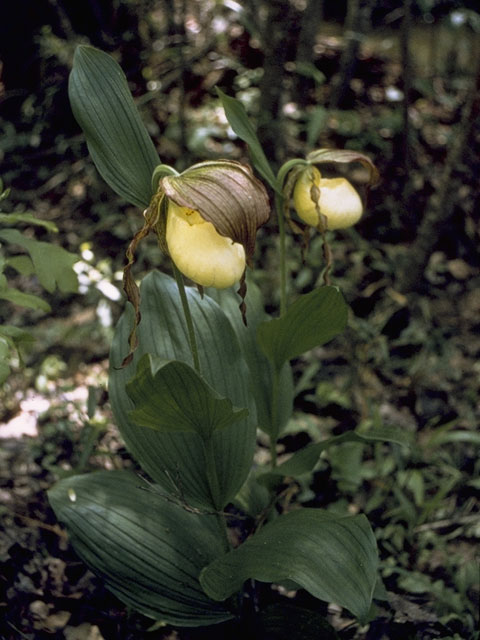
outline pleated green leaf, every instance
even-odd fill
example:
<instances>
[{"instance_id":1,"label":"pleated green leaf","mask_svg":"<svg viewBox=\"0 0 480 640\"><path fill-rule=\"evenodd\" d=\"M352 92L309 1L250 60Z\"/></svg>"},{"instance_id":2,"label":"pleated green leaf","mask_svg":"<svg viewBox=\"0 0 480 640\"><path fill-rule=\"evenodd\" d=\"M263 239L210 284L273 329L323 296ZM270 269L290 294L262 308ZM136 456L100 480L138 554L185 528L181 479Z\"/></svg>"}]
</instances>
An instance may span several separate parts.
<instances>
[{"instance_id":1,"label":"pleated green leaf","mask_svg":"<svg viewBox=\"0 0 480 640\"><path fill-rule=\"evenodd\" d=\"M154 363L151 355L146 354L139 362L136 375L127 385L126 390L136 408L130 412L130 418L135 424L162 431L180 431L196 433L204 440L210 439L215 431L226 427L241 418L246 417L247 410L235 409L229 399L220 397L188 364L177 361L161 361Z\"/></svg>"},{"instance_id":2,"label":"pleated green leaf","mask_svg":"<svg viewBox=\"0 0 480 640\"><path fill-rule=\"evenodd\" d=\"M255 400L257 410L258 426L275 440L291 418L293 407L293 387L292 372L289 363L285 363L280 370L278 384L277 405L275 413L272 412L272 401L274 370L273 366L261 350L257 338L257 327L268 319L268 315L264 312L261 294L257 286L253 283L248 282L246 305L247 326L245 326L238 308L239 298L232 289L216 290L209 290L209 294L218 302L228 317L234 329L250 372L251 392Z\"/></svg>"},{"instance_id":3,"label":"pleated green leaf","mask_svg":"<svg viewBox=\"0 0 480 640\"><path fill-rule=\"evenodd\" d=\"M58 519L66 525L74 548L85 563L105 581L107 588L126 604L145 615L171 624L185 626L198 626L216 623L233 617L228 610L206 596L198 581L200 570L223 552L215 518L189 512L180 505L172 503L134 474L124 471L112 471L71 477L56 484L47 494Z\"/></svg>"},{"instance_id":4,"label":"pleated green leaf","mask_svg":"<svg viewBox=\"0 0 480 640\"><path fill-rule=\"evenodd\" d=\"M361 621L367 618L376 581L378 560L375 537L365 516L343 517L318 509L304 509L283 515L267 525L238 548L215 560L200 573L200 582L206 593L215 600L224 600L239 590L247 579L278 583L287 580L292 580L317 598L346 607Z\"/></svg>"},{"instance_id":5,"label":"pleated green leaf","mask_svg":"<svg viewBox=\"0 0 480 640\"><path fill-rule=\"evenodd\" d=\"M73 66L69 81L69 96L72 110L77 121L84 131L89 151L100 174L114 191L129 202L141 207L148 207L152 194L151 179L152 173L159 161L158 155L136 108L123 71L111 56L90 46L82 45L76 48Z\"/></svg>"},{"instance_id":6,"label":"pleated green leaf","mask_svg":"<svg viewBox=\"0 0 480 640\"><path fill-rule=\"evenodd\" d=\"M167 275L152 271L141 283L141 321L138 328L139 345L130 364L124 368L119 367L128 350L128 339L134 314L131 308L120 320L113 340L110 362L109 392L115 419L129 450L149 475L171 493L182 495L189 504L210 510L222 508L235 496L249 473L253 458L257 420L254 402L250 395L249 372L231 325L220 307L208 296L201 297L196 290L187 287L187 295L194 323L199 352L201 375L209 386L224 398L229 398L234 406L248 409L248 416L238 420L225 429L217 430L212 437L214 458L220 493L217 504L213 504L206 468L204 443L198 434L189 432L161 432L136 425L130 418L130 411L136 408L126 392L126 383L135 376L137 363L145 353L167 360L177 360L193 366L180 298L174 280Z\"/></svg>"},{"instance_id":7,"label":"pleated green leaf","mask_svg":"<svg viewBox=\"0 0 480 640\"><path fill-rule=\"evenodd\" d=\"M257 331L258 340L263 351L279 372L285 362L305 352L330 340L345 328L347 320L347 306L338 288L331 286L324 286L298 298L293 304L289 306L285 315L281 318L271 320L260 325Z\"/></svg>"}]
</instances>

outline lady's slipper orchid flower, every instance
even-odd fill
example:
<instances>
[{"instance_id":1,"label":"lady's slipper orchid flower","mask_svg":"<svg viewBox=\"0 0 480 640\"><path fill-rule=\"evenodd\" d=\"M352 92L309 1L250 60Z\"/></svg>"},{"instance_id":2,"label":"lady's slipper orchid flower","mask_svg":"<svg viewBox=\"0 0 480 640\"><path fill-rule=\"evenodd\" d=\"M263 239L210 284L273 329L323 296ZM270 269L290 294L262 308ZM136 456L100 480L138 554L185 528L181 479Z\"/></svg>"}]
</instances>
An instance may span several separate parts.
<instances>
[{"instance_id":1,"label":"lady's slipper orchid flower","mask_svg":"<svg viewBox=\"0 0 480 640\"><path fill-rule=\"evenodd\" d=\"M354 225L360 218L363 212L363 205L359 195L349 181L342 177L329 179L322 177L320 172L316 167L310 166L302 171L295 184L293 195L294 206L300 218L309 225L322 229L326 221L326 230L332 230L344 228ZM321 216L324 216L326 220L322 220Z\"/></svg>"},{"instance_id":2,"label":"lady's slipper orchid flower","mask_svg":"<svg viewBox=\"0 0 480 640\"><path fill-rule=\"evenodd\" d=\"M302 254L308 246L309 226L313 226L322 234L325 263L323 278L326 285L330 284L329 273L332 266L332 255L326 235L327 230L346 228L356 223L362 215L363 211L362 199L348 180L342 177L332 178L323 178L316 165L327 164L346 164L358 162L369 172L368 182L364 186L365 196L369 188L379 180L379 173L372 161L365 154L351 150L339 150L323 148L310 152L305 159L298 158L287 161L280 169L278 179L282 187L283 214L288 221L293 232L303 235L303 243ZM292 199L299 218L307 225L300 225L290 217L289 209ZM285 288L283 286L282 297L284 309L285 307ZM285 282L285 276L283 272L281 281Z\"/></svg>"},{"instance_id":3,"label":"lady's slipper orchid flower","mask_svg":"<svg viewBox=\"0 0 480 640\"><path fill-rule=\"evenodd\" d=\"M160 243L166 250L179 270L199 285L225 288L242 280L246 265L253 254L257 229L268 220L269 214L268 196L262 183L255 178L248 167L234 161L213 161L196 164L179 175L167 175L159 181L159 192L163 193L167 201L165 223L161 225L159 235Z\"/></svg>"},{"instance_id":4,"label":"lady's slipper orchid flower","mask_svg":"<svg viewBox=\"0 0 480 640\"><path fill-rule=\"evenodd\" d=\"M140 321L140 300L139 291L131 272L135 259L135 251L140 241L152 231L156 232L161 249L171 257L177 269L199 285L225 288L239 282L240 308L245 323L245 269L253 254L257 229L268 220L270 212L268 197L264 186L253 174L250 168L235 161L220 160L203 162L192 166L181 174L166 165L159 165L152 176L156 192L144 213L145 224L135 235L126 251L127 263L124 269L124 290L135 311L134 325L129 337L130 350L121 365L126 366L130 361L137 346L136 329Z\"/></svg>"},{"instance_id":5,"label":"lady's slipper orchid flower","mask_svg":"<svg viewBox=\"0 0 480 640\"><path fill-rule=\"evenodd\" d=\"M200 285L207 287L225 288L233 285L241 279L246 267L246 257L244 247L240 244L218 233L212 223L204 220L198 212L178 205L171 201L168 205L166 232L166 242L170 256L179 270L189 278Z\"/></svg>"}]
</instances>

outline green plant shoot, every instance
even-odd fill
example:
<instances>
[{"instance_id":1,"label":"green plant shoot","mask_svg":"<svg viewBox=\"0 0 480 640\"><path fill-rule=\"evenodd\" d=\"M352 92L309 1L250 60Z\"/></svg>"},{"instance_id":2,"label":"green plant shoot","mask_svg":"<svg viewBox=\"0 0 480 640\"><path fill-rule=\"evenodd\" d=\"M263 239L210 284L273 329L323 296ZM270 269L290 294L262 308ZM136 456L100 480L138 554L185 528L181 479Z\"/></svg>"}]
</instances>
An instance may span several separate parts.
<instances>
[{"instance_id":1,"label":"green plant shoot","mask_svg":"<svg viewBox=\"0 0 480 640\"><path fill-rule=\"evenodd\" d=\"M335 338L347 325L348 308L337 286L322 286L292 300L288 293L284 241L288 223L293 231L305 234L308 226L324 235L330 230L352 224L363 214L364 201L345 178L324 178L317 167L322 163L362 162L371 170L371 184L377 179L376 169L364 154L323 149L287 163L276 176L240 103L218 92L233 130L248 144L254 169L228 159L199 162L181 173L162 163L134 105L121 69L108 54L84 45L76 51L69 89L72 109L85 134L90 153L102 177L121 196L139 207L139 228L126 251L124 286L128 302L111 346L109 393L114 416L128 449L149 478L149 483L129 472L103 472L71 477L58 483L49 492L52 507L69 532L77 553L121 600L149 617L179 626L204 626L244 616L244 593L262 582L291 584L317 598L343 606L362 622L367 621L377 580L378 561L375 538L365 515L343 516L322 509L303 508L284 499L283 483L298 473L312 472L323 449L311 444L289 461L278 464L277 441L292 415L293 395L291 361ZM254 265L255 236L270 217L269 196L262 177L275 194L282 275L280 317L267 315L259 290L245 275ZM138 288L134 277L135 251L150 233L156 236L160 250L171 259L173 276L152 270ZM247 540L239 545L230 534L231 504L240 504ZM270 439L270 461L264 465L253 464L258 428ZM368 441L369 434L350 433L343 440ZM372 433L372 439L396 440L395 433ZM290 215L292 200L297 214ZM185 286L185 278L196 286Z\"/></svg>"}]
</instances>

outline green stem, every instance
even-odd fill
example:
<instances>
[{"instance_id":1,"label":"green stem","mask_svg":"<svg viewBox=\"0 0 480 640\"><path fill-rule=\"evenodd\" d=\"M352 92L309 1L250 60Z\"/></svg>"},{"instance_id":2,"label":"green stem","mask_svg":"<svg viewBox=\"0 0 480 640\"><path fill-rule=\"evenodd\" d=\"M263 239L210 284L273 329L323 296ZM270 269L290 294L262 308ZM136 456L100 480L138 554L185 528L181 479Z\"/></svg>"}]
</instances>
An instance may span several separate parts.
<instances>
[{"instance_id":1,"label":"green stem","mask_svg":"<svg viewBox=\"0 0 480 640\"><path fill-rule=\"evenodd\" d=\"M193 360L194 367L197 373L200 373L200 366L199 357L193 321L189 306L184 284L183 277L173 261L172 262L172 267L179 292L182 306L186 322L190 348Z\"/></svg>"},{"instance_id":2,"label":"green stem","mask_svg":"<svg viewBox=\"0 0 480 640\"><path fill-rule=\"evenodd\" d=\"M92 453L99 436L99 429L93 426L87 422L84 426L86 433L86 441L83 448L76 470L77 473L81 473L84 472L86 466L89 458Z\"/></svg>"},{"instance_id":3,"label":"green stem","mask_svg":"<svg viewBox=\"0 0 480 640\"><path fill-rule=\"evenodd\" d=\"M223 507L220 503L220 487L217 472L213 442L213 437L208 438L203 440L206 468L206 472L213 504L216 509L220 509ZM222 539L224 548L227 553L230 549L230 543L228 538L227 527L224 515L218 511L216 514L217 521Z\"/></svg>"},{"instance_id":4,"label":"green stem","mask_svg":"<svg viewBox=\"0 0 480 640\"><path fill-rule=\"evenodd\" d=\"M285 228L284 205L284 198L277 193L275 195L275 202L277 214L279 233L279 252L280 274L280 318L284 315L286 311L287 294L286 287L287 278L286 269L286 241Z\"/></svg>"},{"instance_id":5,"label":"green stem","mask_svg":"<svg viewBox=\"0 0 480 640\"><path fill-rule=\"evenodd\" d=\"M172 260L172 266L179 292L186 322L189 342L195 369L200 374L200 367L198 351L193 322L184 285L183 276ZM216 467L213 443L213 438L211 437L203 440L206 468L206 473L214 506L217 507L220 495L220 487ZM230 544L228 539L227 526L223 514L217 512L216 516L225 551L227 553L230 549Z\"/></svg>"},{"instance_id":6,"label":"green stem","mask_svg":"<svg viewBox=\"0 0 480 640\"><path fill-rule=\"evenodd\" d=\"M278 424L278 411L279 389L279 372L275 367L273 375L272 388L271 413L271 424L272 430L270 440L271 463L272 469L276 467L277 461L277 453L276 449L278 430L277 426Z\"/></svg>"},{"instance_id":7,"label":"green stem","mask_svg":"<svg viewBox=\"0 0 480 640\"><path fill-rule=\"evenodd\" d=\"M288 173L297 166L305 166L309 163L302 159L296 158L288 161L282 165L277 175L277 188L275 192L275 203L277 214L279 233L279 251L280 273L280 318L285 314L287 306L287 277L286 254L285 214L285 187L288 186ZM286 196L290 198L288 187Z\"/></svg>"},{"instance_id":8,"label":"green stem","mask_svg":"<svg viewBox=\"0 0 480 640\"><path fill-rule=\"evenodd\" d=\"M279 170L277 176L277 181L280 189L282 189L286 180L288 174L291 170L297 166L308 166L309 162L304 159L300 158L295 158L285 162Z\"/></svg>"}]
</instances>

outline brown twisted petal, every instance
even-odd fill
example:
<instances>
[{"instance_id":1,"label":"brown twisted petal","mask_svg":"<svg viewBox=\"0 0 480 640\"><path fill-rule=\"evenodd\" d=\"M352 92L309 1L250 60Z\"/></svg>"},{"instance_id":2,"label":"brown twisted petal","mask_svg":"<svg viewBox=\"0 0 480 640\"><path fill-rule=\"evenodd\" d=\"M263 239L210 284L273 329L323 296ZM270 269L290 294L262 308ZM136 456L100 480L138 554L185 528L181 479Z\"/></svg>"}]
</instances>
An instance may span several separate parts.
<instances>
[{"instance_id":1,"label":"brown twisted petal","mask_svg":"<svg viewBox=\"0 0 480 640\"><path fill-rule=\"evenodd\" d=\"M197 210L205 221L211 222L219 234L243 245L248 258L254 253L256 230L268 220L270 213L268 197L265 187L253 174L250 168L237 162L220 160L204 162L194 165L178 176L166 176L161 181L161 188L168 197L179 206Z\"/></svg>"}]
</instances>

